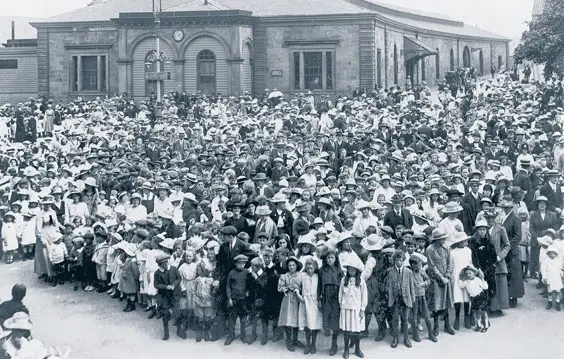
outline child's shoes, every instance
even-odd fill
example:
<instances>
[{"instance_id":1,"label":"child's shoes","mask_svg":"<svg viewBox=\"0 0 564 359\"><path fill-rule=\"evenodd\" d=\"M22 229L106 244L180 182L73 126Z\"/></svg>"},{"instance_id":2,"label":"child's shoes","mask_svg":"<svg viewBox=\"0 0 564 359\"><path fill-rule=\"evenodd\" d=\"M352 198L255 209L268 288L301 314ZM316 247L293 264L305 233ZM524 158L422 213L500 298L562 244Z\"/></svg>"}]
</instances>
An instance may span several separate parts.
<instances>
[{"instance_id":1,"label":"child's shoes","mask_svg":"<svg viewBox=\"0 0 564 359\"><path fill-rule=\"evenodd\" d=\"M555 305L556 312L557 311L561 311L561 307L560 302L556 302Z\"/></svg>"},{"instance_id":2,"label":"child's shoes","mask_svg":"<svg viewBox=\"0 0 564 359\"><path fill-rule=\"evenodd\" d=\"M548 310L552 309L552 302L548 302L545 309Z\"/></svg>"}]
</instances>

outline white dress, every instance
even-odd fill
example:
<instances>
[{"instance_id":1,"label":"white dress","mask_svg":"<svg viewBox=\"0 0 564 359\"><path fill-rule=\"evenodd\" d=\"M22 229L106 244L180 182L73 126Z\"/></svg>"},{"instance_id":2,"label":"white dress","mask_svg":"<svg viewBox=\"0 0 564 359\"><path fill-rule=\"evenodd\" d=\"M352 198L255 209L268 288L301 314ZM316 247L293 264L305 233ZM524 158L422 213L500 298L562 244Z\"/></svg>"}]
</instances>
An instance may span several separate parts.
<instances>
[{"instance_id":1,"label":"white dress","mask_svg":"<svg viewBox=\"0 0 564 359\"><path fill-rule=\"evenodd\" d=\"M438 228L444 231L447 236L445 243L445 248L450 248L450 244L453 243L454 239L456 233L464 231L462 222L456 218L452 220L447 217L440 221L438 225Z\"/></svg>"},{"instance_id":2,"label":"white dress","mask_svg":"<svg viewBox=\"0 0 564 359\"><path fill-rule=\"evenodd\" d=\"M556 291L560 291L563 287L562 277L563 273L562 271L563 267L562 263L562 259L558 256L553 259L547 256L543 260L541 264L541 272L544 280L546 280L549 292Z\"/></svg>"},{"instance_id":3,"label":"white dress","mask_svg":"<svg viewBox=\"0 0 564 359\"><path fill-rule=\"evenodd\" d=\"M3 248L4 252L17 250L19 247L19 242L17 236L17 228L15 223L11 222L7 223L4 223L2 227L2 232L1 234L3 242Z\"/></svg>"},{"instance_id":4,"label":"white dress","mask_svg":"<svg viewBox=\"0 0 564 359\"><path fill-rule=\"evenodd\" d=\"M301 294L304 301L299 303L298 322L299 329L307 328L311 330L318 330L322 329L323 321L322 313L318 306L318 283L319 279L317 274L310 275L306 273L302 273L302 289Z\"/></svg>"},{"instance_id":5,"label":"white dress","mask_svg":"<svg viewBox=\"0 0 564 359\"><path fill-rule=\"evenodd\" d=\"M451 256L453 264L452 276L451 281L453 288L453 299L455 303L462 303L471 302L467 292L460 287L461 280L460 279L460 274L464 268L472 264L471 253L472 255L470 248L465 247L463 248L455 248L451 250Z\"/></svg>"}]
</instances>

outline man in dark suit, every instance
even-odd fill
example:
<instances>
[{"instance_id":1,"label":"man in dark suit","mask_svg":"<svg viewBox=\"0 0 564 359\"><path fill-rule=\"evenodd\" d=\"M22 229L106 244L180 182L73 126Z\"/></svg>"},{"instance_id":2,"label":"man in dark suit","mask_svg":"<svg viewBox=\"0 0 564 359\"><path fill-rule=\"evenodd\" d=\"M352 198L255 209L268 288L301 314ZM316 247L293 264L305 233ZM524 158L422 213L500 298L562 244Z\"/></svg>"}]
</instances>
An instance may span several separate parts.
<instances>
[{"instance_id":1,"label":"man in dark suit","mask_svg":"<svg viewBox=\"0 0 564 359\"><path fill-rule=\"evenodd\" d=\"M524 295L524 289L523 274L519 254L519 244L521 241L521 221L518 216L514 213L514 203L511 201L505 201L501 203L504 213L503 222L502 224L506 231L510 244L510 251L506 257L506 261L508 270L508 278L510 303L510 307L512 308L516 307L518 298L522 298Z\"/></svg>"},{"instance_id":2,"label":"man in dark suit","mask_svg":"<svg viewBox=\"0 0 564 359\"><path fill-rule=\"evenodd\" d=\"M413 225L413 218L409 210L403 208L403 198L399 195L394 195L392 198L393 208L385 215L384 220L384 226L388 226L394 229L394 233L393 237L395 238L395 232L396 226L401 225L408 229L411 229Z\"/></svg>"},{"instance_id":3,"label":"man in dark suit","mask_svg":"<svg viewBox=\"0 0 564 359\"><path fill-rule=\"evenodd\" d=\"M557 170L549 170L547 173L548 180L540 190L540 195L546 197L548 200L548 210L559 213L561 212L561 208L563 204L563 198L560 184L558 183L559 173Z\"/></svg>"},{"instance_id":4,"label":"man in dark suit","mask_svg":"<svg viewBox=\"0 0 564 359\"><path fill-rule=\"evenodd\" d=\"M471 179L473 180L468 181L468 185L469 189L468 193L463 196L462 201L469 209L472 218L476 218L481 209L480 201L481 197L479 193L480 181L476 179Z\"/></svg>"},{"instance_id":5,"label":"man in dark suit","mask_svg":"<svg viewBox=\"0 0 564 359\"><path fill-rule=\"evenodd\" d=\"M521 167L515 175L513 182L514 186L520 187L522 189L524 198L523 199L527 207L531 207L534 196L534 191L532 187L532 182L529 174L530 162L528 159L522 159L521 162Z\"/></svg>"},{"instance_id":6,"label":"man in dark suit","mask_svg":"<svg viewBox=\"0 0 564 359\"><path fill-rule=\"evenodd\" d=\"M235 263L234 259L237 255L242 254L246 256L250 259L256 257L256 253L250 249L249 244L237 238L238 230L232 226L224 226L220 231L223 241L220 246L217 256L217 273L216 275L219 282L220 303L218 309L218 328L227 328L227 309L226 288L227 278L230 271L235 268Z\"/></svg>"},{"instance_id":7,"label":"man in dark suit","mask_svg":"<svg viewBox=\"0 0 564 359\"><path fill-rule=\"evenodd\" d=\"M284 233L290 236L292 235L292 231L294 219L290 211L285 209L286 199L284 195L280 195L276 194L270 201L275 207L273 211L271 212L270 217L273 221L277 227L278 233L279 235Z\"/></svg>"}]
</instances>

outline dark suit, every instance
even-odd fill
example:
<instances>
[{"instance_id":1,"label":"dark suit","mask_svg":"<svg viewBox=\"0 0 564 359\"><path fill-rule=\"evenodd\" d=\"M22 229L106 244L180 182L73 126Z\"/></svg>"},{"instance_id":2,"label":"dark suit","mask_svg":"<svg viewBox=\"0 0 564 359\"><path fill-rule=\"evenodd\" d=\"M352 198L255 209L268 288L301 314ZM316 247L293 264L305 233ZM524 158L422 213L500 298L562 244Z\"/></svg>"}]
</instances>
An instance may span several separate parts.
<instances>
[{"instance_id":1,"label":"dark suit","mask_svg":"<svg viewBox=\"0 0 564 359\"><path fill-rule=\"evenodd\" d=\"M384 218L384 226L389 226L395 230L396 226L402 225L406 228L411 229L413 225L413 218L408 209L402 209L399 215L393 210L389 211ZM394 236L395 239L395 233Z\"/></svg>"},{"instance_id":2,"label":"dark suit","mask_svg":"<svg viewBox=\"0 0 564 359\"><path fill-rule=\"evenodd\" d=\"M503 226L506 230L510 245L510 250L506 260L508 271L509 297L512 298L520 298L524 296L524 289L523 274L519 256L519 244L522 238L521 229L521 221L514 212L511 212L503 222Z\"/></svg>"},{"instance_id":3,"label":"dark suit","mask_svg":"<svg viewBox=\"0 0 564 359\"><path fill-rule=\"evenodd\" d=\"M529 269L531 274L538 273L539 271L539 264L540 246L537 239L538 237L543 236L545 231L550 228L554 229L556 231L559 229L560 221L555 213L547 210L544 219L543 219L538 211L531 212L530 216L529 229L531 237L530 244L531 248L530 259L530 265Z\"/></svg>"},{"instance_id":4,"label":"dark suit","mask_svg":"<svg viewBox=\"0 0 564 359\"><path fill-rule=\"evenodd\" d=\"M293 223L294 219L292 215L288 210L284 209L282 211L280 215L276 209L274 209L271 214L270 217L278 228L278 233L279 235L283 233L287 234L292 237L292 233ZM278 227L278 221L281 216L284 223L284 227Z\"/></svg>"},{"instance_id":5,"label":"dark suit","mask_svg":"<svg viewBox=\"0 0 564 359\"><path fill-rule=\"evenodd\" d=\"M550 183L546 183L540 190L540 195L545 196L548 200L548 209L551 211L555 211L555 208L562 208L563 200L561 186L558 184L555 185L556 190L553 190Z\"/></svg>"},{"instance_id":6,"label":"dark suit","mask_svg":"<svg viewBox=\"0 0 564 359\"><path fill-rule=\"evenodd\" d=\"M523 201L530 207L534 196L534 192L529 174L525 170L520 170L514 177L513 182L514 186L520 187L525 192Z\"/></svg>"},{"instance_id":7,"label":"dark suit","mask_svg":"<svg viewBox=\"0 0 564 359\"><path fill-rule=\"evenodd\" d=\"M390 309L392 317L391 325L392 329L392 336L397 337L400 335L398 326L401 318L401 328L406 338L408 337L408 323L409 313L415 302L416 298L415 280L412 272L408 267L403 267L398 270L396 266L392 266L388 271L386 281L387 286L388 306ZM415 323L412 317L412 327Z\"/></svg>"},{"instance_id":8,"label":"dark suit","mask_svg":"<svg viewBox=\"0 0 564 359\"><path fill-rule=\"evenodd\" d=\"M476 198L472 193L468 192L462 199L462 203L466 204L468 208L471 218L475 220L478 214L481 210L480 201L481 197L479 194Z\"/></svg>"}]
</instances>

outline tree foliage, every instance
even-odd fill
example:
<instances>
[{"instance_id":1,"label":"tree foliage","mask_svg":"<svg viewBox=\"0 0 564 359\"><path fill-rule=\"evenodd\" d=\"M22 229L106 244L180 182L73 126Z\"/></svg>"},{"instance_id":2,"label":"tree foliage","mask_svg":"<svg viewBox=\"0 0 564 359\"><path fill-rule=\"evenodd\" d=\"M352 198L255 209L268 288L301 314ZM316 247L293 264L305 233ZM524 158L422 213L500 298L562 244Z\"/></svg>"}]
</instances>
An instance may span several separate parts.
<instances>
[{"instance_id":1,"label":"tree foliage","mask_svg":"<svg viewBox=\"0 0 564 359\"><path fill-rule=\"evenodd\" d=\"M514 57L516 63L521 63L525 60L529 60L535 63L545 63L545 72L551 73L559 58L564 55L564 0L544 0L546 1L543 13L533 19L529 24L529 29L522 34L521 42L515 50Z\"/></svg>"}]
</instances>

